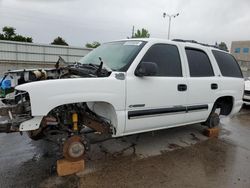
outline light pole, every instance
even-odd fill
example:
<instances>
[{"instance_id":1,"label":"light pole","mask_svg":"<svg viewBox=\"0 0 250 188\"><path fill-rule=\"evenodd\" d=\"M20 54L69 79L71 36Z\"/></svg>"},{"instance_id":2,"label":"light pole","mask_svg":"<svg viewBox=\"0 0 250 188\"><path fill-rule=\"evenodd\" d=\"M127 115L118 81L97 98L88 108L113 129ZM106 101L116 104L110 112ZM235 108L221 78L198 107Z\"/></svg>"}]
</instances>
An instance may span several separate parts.
<instances>
[{"instance_id":1,"label":"light pole","mask_svg":"<svg viewBox=\"0 0 250 188\"><path fill-rule=\"evenodd\" d=\"M170 14L166 14L164 11L163 15L163 19L164 18L168 17L169 18L169 22L168 33L168 39L170 39L170 35L171 23L171 19L176 17L179 16L179 13L171 15Z\"/></svg>"}]
</instances>

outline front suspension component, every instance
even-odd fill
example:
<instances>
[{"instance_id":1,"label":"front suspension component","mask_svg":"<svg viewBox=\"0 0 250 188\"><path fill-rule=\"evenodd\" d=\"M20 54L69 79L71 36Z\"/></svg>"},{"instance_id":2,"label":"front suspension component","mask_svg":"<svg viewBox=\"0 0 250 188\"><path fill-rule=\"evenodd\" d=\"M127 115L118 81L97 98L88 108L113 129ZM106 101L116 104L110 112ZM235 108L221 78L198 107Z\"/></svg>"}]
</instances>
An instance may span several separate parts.
<instances>
[{"instance_id":1,"label":"front suspension component","mask_svg":"<svg viewBox=\"0 0 250 188\"><path fill-rule=\"evenodd\" d=\"M72 116L73 128L73 130L76 134L78 131L78 114L77 113L73 113Z\"/></svg>"},{"instance_id":2,"label":"front suspension component","mask_svg":"<svg viewBox=\"0 0 250 188\"><path fill-rule=\"evenodd\" d=\"M87 140L84 139L79 136L74 135L65 141L63 147L63 155L65 158L66 159L70 161L78 161L82 159L83 159L85 152L90 149L89 148Z\"/></svg>"}]
</instances>

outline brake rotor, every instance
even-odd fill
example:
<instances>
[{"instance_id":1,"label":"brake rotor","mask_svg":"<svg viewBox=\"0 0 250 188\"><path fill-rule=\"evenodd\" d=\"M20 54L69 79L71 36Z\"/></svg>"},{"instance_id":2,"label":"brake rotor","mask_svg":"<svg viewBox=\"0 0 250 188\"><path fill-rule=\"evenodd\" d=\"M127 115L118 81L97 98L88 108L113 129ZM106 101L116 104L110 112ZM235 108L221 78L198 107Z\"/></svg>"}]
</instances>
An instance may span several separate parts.
<instances>
[{"instance_id":1,"label":"brake rotor","mask_svg":"<svg viewBox=\"0 0 250 188\"><path fill-rule=\"evenodd\" d=\"M84 144L83 144L80 136L73 136L66 140L63 146L63 155L65 158L66 159L70 161L78 161L82 159L83 159L85 152L85 148Z\"/></svg>"},{"instance_id":2,"label":"brake rotor","mask_svg":"<svg viewBox=\"0 0 250 188\"><path fill-rule=\"evenodd\" d=\"M220 119L218 114L216 113L212 113L210 116L209 123L208 121L209 125L208 123L209 128L213 128L218 126L220 122Z\"/></svg>"}]
</instances>

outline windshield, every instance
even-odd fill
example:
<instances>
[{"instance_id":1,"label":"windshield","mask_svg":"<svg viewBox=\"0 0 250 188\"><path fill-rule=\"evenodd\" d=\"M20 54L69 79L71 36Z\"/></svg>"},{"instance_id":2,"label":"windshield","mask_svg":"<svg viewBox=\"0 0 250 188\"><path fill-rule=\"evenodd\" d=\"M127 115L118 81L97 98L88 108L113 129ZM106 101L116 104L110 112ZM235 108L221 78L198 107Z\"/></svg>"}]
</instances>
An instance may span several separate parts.
<instances>
[{"instance_id":1,"label":"windshield","mask_svg":"<svg viewBox=\"0 0 250 188\"><path fill-rule=\"evenodd\" d=\"M145 44L147 42L139 41L121 41L117 42L112 42L103 44L99 47L95 49L82 58L79 62L83 64L95 64L99 65L100 63L100 57L106 66L107 66L112 70L123 71L127 71L127 70L134 59Z\"/></svg>"}]
</instances>

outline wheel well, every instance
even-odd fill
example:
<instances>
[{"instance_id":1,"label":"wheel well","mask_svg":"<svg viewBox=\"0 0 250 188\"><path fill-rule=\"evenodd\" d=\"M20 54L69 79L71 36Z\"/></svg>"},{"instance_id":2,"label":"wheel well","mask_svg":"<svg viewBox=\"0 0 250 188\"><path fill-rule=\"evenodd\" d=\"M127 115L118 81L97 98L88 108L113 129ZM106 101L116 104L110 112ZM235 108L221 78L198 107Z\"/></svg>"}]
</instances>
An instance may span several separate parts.
<instances>
[{"instance_id":1,"label":"wheel well","mask_svg":"<svg viewBox=\"0 0 250 188\"><path fill-rule=\"evenodd\" d=\"M115 127L119 126L118 125L118 121L117 116L115 109L113 105L107 102L102 102L102 101L100 102L87 102L87 104L90 109L91 110L97 114L101 116L106 118L111 121L111 124Z\"/></svg>"},{"instance_id":2,"label":"wheel well","mask_svg":"<svg viewBox=\"0 0 250 188\"><path fill-rule=\"evenodd\" d=\"M233 102L234 100L232 96L224 96L219 98L215 101L213 109L215 108L219 108L221 109L220 111L220 115L229 115L231 113L233 106Z\"/></svg>"},{"instance_id":3,"label":"wheel well","mask_svg":"<svg viewBox=\"0 0 250 188\"><path fill-rule=\"evenodd\" d=\"M75 103L63 104L52 109L47 115L54 110L61 107L66 106L75 105L79 104L79 105L83 104L87 104L88 108L93 112L100 116L105 118L110 121L111 121L111 124L115 127L117 127L118 123L117 116L115 109L113 105L107 102L101 101L89 101L87 102L81 102Z\"/></svg>"}]
</instances>

